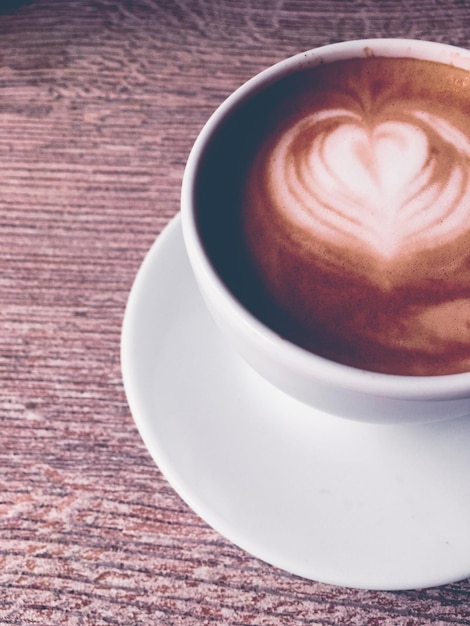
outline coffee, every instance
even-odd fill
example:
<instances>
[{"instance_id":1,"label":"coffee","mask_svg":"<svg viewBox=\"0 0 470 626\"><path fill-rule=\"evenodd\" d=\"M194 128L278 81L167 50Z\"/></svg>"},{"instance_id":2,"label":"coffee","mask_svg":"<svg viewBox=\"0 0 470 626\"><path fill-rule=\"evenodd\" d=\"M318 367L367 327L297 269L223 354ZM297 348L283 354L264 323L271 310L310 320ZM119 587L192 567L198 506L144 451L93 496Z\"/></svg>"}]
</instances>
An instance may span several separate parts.
<instances>
[{"instance_id":1,"label":"coffee","mask_svg":"<svg viewBox=\"0 0 470 626\"><path fill-rule=\"evenodd\" d=\"M207 152L199 186L200 229L224 281L251 311L284 337L324 357L364 369L397 374L428 375L470 371L470 74L464 70L428 61L401 58L371 57L330 63L299 71L264 89L232 115Z\"/></svg>"}]
</instances>

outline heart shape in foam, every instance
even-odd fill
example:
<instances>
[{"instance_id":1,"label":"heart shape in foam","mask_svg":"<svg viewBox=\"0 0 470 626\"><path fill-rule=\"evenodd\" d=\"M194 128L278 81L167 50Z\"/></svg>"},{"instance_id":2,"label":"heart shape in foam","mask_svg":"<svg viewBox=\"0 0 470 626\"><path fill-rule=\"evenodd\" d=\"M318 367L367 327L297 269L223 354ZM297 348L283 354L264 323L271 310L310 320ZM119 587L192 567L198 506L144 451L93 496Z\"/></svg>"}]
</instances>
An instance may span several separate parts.
<instances>
[{"instance_id":1,"label":"heart shape in foam","mask_svg":"<svg viewBox=\"0 0 470 626\"><path fill-rule=\"evenodd\" d=\"M375 223L383 228L384 220L391 226L400 220L399 214L404 201L412 194L415 183L423 173L429 153L429 147L426 135L421 128L405 122L386 121L369 130L356 123L348 123L340 125L325 138L321 154L323 162L324 173L329 179L327 183L331 190L352 201L351 206L360 206L360 214L356 215L359 221L368 221L372 227ZM311 167L315 169L320 165L316 162L319 152L314 149Z\"/></svg>"},{"instance_id":2,"label":"heart shape in foam","mask_svg":"<svg viewBox=\"0 0 470 626\"><path fill-rule=\"evenodd\" d=\"M462 175L453 163L446 162L443 168L436 168L436 153L429 142L430 130L421 120L409 117L410 121L385 121L367 127L359 117L349 115L347 121L343 117L339 123L315 133L306 165L310 173L304 179L308 185L312 200L306 204L310 213L328 239L336 240L342 232L342 239L355 238L374 250L380 257L391 259L412 242L419 247L427 246L434 234L449 236L449 225L455 228L455 222L468 216L460 210L454 216L456 199L461 193L458 187ZM438 185L433 177L438 169L445 172Z\"/></svg>"},{"instance_id":3,"label":"heart shape in foam","mask_svg":"<svg viewBox=\"0 0 470 626\"><path fill-rule=\"evenodd\" d=\"M405 251L414 252L450 241L468 228L470 213L470 151L467 137L438 116L420 111L413 112L402 110L400 119L366 123L362 116L344 109L319 111L297 123L284 134L269 155L268 184L273 203L285 217L313 236L341 247L356 249L357 243L378 258L392 260Z\"/></svg>"}]
</instances>

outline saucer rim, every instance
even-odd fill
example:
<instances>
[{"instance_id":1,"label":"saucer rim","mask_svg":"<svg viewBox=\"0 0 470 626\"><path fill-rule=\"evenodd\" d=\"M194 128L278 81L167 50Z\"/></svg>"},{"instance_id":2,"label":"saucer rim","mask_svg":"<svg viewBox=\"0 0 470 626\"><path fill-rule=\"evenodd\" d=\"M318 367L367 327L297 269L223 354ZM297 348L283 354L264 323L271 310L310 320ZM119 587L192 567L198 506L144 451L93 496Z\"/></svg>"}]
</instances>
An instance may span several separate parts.
<instances>
[{"instance_id":1,"label":"saucer rim","mask_svg":"<svg viewBox=\"0 0 470 626\"><path fill-rule=\"evenodd\" d=\"M166 247L174 245L173 239L181 233L181 217L178 213L163 230L147 253L136 276L130 293L123 320L121 340L121 363L124 387L131 412L138 430L152 458L166 479L176 492L197 515L228 540L255 557L287 572L308 579L337 586L373 590L400 590L439 586L461 580L470 576L470 565L463 570L444 577L434 574L417 581L393 580L390 584L375 586L371 580L361 582L338 572L329 575L322 575L317 571L300 571L290 565L289 558L282 560L278 558L271 559L268 555L257 549L256 539L237 534L237 529L220 518L217 511L208 511L201 501L200 495L189 491L184 477L179 474L178 469L161 444L155 440L148 419L148 411L143 398L139 396L136 364L133 360L132 348L130 340L135 329L135 323L141 312L140 297L161 257L165 257ZM361 424L362 428L376 428L377 425ZM194 281L194 276L188 276L189 280ZM385 425L377 428L387 428Z\"/></svg>"}]
</instances>

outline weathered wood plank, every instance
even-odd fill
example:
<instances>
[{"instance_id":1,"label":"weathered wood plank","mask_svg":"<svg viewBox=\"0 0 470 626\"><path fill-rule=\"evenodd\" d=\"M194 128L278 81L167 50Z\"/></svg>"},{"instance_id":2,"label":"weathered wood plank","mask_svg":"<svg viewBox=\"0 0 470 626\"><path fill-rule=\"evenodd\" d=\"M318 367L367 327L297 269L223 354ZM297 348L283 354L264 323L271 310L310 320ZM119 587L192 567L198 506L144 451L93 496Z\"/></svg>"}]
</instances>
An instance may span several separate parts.
<instances>
[{"instance_id":1,"label":"weathered wood plank","mask_svg":"<svg viewBox=\"0 0 470 626\"><path fill-rule=\"evenodd\" d=\"M470 581L431 590L396 593L357 591L303 581L259 562L224 540L185 506L161 476L139 438L124 397L119 364L120 329L127 296L138 267L153 240L178 209L181 180L188 151L208 115L239 84L268 65L295 52L335 40L382 35L423 37L468 45L469 10L462 2L371 2L294 1L150 0L40 0L3 3L0 15L0 407L0 623L5 624L135 625L144 624L274 624L446 625L470 623Z\"/></svg>"}]
</instances>

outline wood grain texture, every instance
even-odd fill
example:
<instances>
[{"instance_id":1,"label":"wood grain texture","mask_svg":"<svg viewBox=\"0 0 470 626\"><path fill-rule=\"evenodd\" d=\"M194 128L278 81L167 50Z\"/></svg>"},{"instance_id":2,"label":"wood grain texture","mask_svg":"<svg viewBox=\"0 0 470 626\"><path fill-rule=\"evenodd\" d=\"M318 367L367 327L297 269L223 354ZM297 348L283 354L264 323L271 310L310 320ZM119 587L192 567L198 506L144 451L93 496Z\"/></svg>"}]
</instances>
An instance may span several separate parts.
<instances>
[{"instance_id":1,"label":"wood grain texture","mask_svg":"<svg viewBox=\"0 0 470 626\"><path fill-rule=\"evenodd\" d=\"M266 66L286 56L317 45L343 39L384 35L426 38L469 46L470 10L465 2L294 0L290 1L212 0L33 0L3 3L0 13L0 368L2 393L0 399L0 624L31 625L258 625L289 624L379 626L470 625L470 582L401 593L357 591L302 580L259 562L227 542L196 516L168 486L142 444L128 410L121 381L119 349L121 324L127 296L139 265L156 236L178 210L181 179L187 155L197 133L211 112L235 87Z\"/></svg>"}]
</instances>

